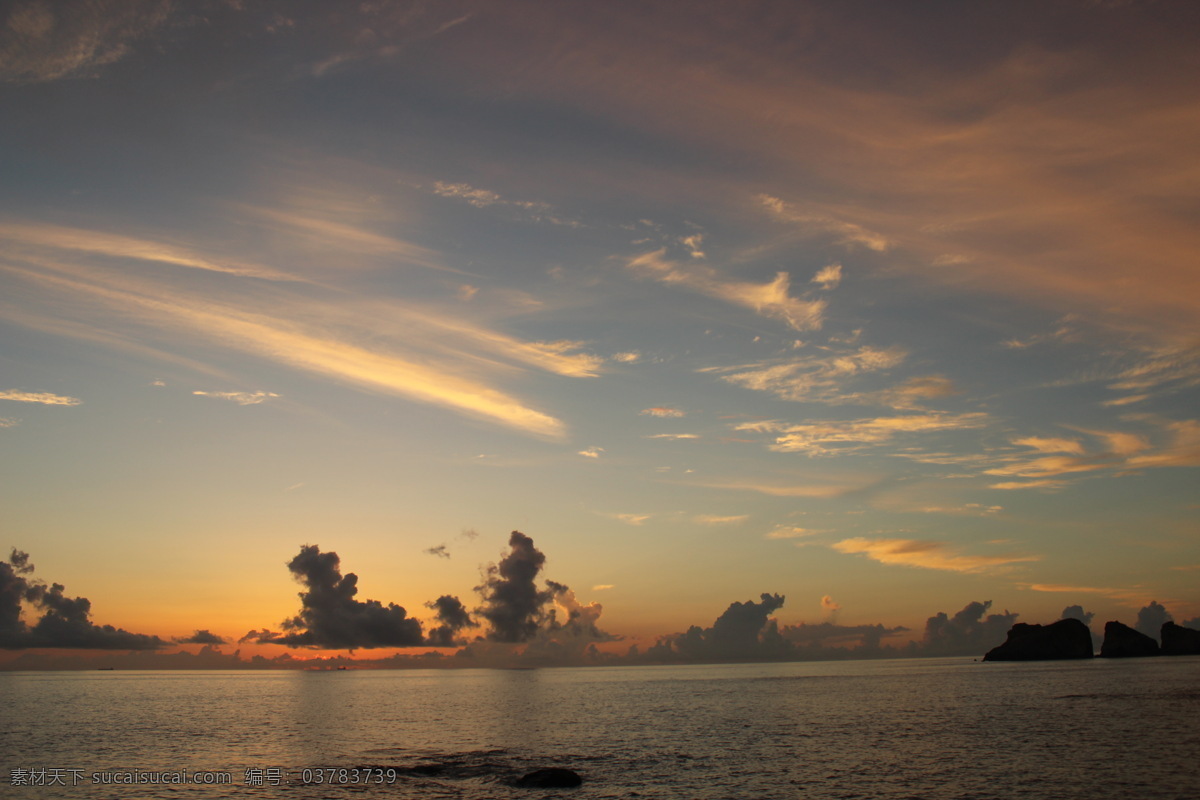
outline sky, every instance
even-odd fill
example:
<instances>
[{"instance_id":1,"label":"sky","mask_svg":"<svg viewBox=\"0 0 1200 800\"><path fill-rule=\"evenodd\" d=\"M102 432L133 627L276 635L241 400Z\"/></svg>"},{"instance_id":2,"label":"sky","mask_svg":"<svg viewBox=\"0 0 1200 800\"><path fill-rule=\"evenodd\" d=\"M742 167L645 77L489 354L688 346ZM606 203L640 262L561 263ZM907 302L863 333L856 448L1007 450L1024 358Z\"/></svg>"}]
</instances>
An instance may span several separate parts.
<instances>
[{"instance_id":1,"label":"sky","mask_svg":"<svg viewBox=\"0 0 1200 800\"><path fill-rule=\"evenodd\" d=\"M765 648L771 630L885 631L884 642L922 641L938 614L1050 623L1068 609L1133 624L1140 612L1200 619L1200 390L1200 84L1200 8L1189 2L472 2L120 1L75 6L16 0L0 22L0 532L0 621L8 658L40 645L192 651L218 643L269 659L337 652L381 653L562 647L612 653L669 645L679 655L742 636Z\"/></svg>"}]
</instances>

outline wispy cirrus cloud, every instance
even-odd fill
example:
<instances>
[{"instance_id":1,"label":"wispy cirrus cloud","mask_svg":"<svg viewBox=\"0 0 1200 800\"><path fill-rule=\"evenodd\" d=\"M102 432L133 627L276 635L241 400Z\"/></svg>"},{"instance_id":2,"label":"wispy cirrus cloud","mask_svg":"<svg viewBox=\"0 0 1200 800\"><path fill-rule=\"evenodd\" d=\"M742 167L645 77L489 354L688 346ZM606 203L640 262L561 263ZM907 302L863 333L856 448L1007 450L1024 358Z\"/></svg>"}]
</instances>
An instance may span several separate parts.
<instances>
[{"instance_id":1,"label":"wispy cirrus cloud","mask_svg":"<svg viewBox=\"0 0 1200 800\"><path fill-rule=\"evenodd\" d=\"M352 303L368 319L382 321L390 317L401 321L404 326L404 338L434 350L456 349L494 356L565 377L588 378L599 375L604 363L604 358L584 351L585 343L571 340L541 341L525 340L473 322L458 315L439 310L428 310L409 304L397 302ZM386 329L395 329L394 323Z\"/></svg>"},{"instance_id":2,"label":"wispy cirrus cloud","mask_svg":"<svg viewBox=\"0 0 1200 800\"><path fill-rule=\"evenodd\" d=\"M863 537L854 537L831 544L831 548L841 553L863 555L870 559L884 564L906 566L964 573L980 573L994 571L1017 564L1038 561L1042 556L1030 555L980 555L964 554L957 548L943 542L908 539L870 539Z\"/></svg>"},{"instance_id":3,"label":"wispy cirrus cloud","mask_svg":"<svg viewBox=\"0 0 1200 800\"><path fill-rule=\"evenodd\" d=\"M1157 451L1130 455L1126 463L1131 468L1177 467L1190 466L1200 466L1200 420L1181 420L1179 421L1165 421L1162 425L1170 439L1167 445Z\"/></svg>"},{"instance_id":4,"label":"wispy cirrus cloud","mask_svg":"<svg viewBox=\"0 0 1200 800\"><path fill-rule=\"evenodd\" d=\"M701 514L692 517L693 521L699 524L708 525L718 525L733 524L743 522L749 518L749 514L721 516L723 515L709 515Z\"/></svg>"},{"instance_id":5,"label":"wispy cirrus cloud","mask_svg":"<svg viewBox=\"0 0 1200 800\"><path fill-rule=\"evenodd\" d=\"M827 290L835 288L840 284L842 277L842 265L838 263L834 263L824 267L816 273L810 282L820 285L820 287Z\"/></svg>"},{"instance_id":6,"label":"wispy cirrus cloud","mask_svg":"<svg viewBox=\"0 0 1200 800\"><path fill-rule=\"evenodd\" d=\"M704 235L700 233L691 234L680 238L680 243L688 250L690 257L701 259L705 258L706 254L702 248Z\"/></svg>"},{"instance_id":7,"label":"wispy cirrus cloud","mask_svg":"<svg viewBox=\"0 0 1200 800\"><path fill-rule=\"evenodd\" d=\"M622 512L597 512L601 516L618 521L631 526L640 526L653 517L653 514Z\"/></svg>"},{"instance_id":8,"label":"wispy cirrus cloud","mask_svg":"<svg viewBox=\"0 0 1200 800\"><path fill-rule=\"evenodd\" d=\"M1152 396L1148 394L1137 394L1112 399L1100 402L1100 405L1106 407L1115 407L1136 404L1148 399Z\"/></svg>"},{"instance_id":9,"label":"wispy cirrus cloud","mask_svg":"<svg viewBox=\"0 0 1200 800\"><path fill-rule=\"evenodd\" d=\"M1133 588L1103 587L1062 584L1038 583L1021 583L1021 587L1034 591L1046 593L1079 594L1096 594L1119 601L1124 605L1134 608L1138 608L1148 603L1152 598L1152 593L1143 589Z\"/></svg>"},{"instance_id":10,"label":"wispy cirrus cloud","mask_svg":"<svg viewBox=\"0 0 1200 800\"><path fill-rule=\"evenodd\" d=\"M1083 446L1079 441L1060 438L1050 438L1031 436L1012 440L1013 444L1030 448L1043 453L1065 453L1079 455L1083 455L1085 451Z\"/></svg>"},{"instance_id":11,"label":"wispy cirrus cloud","mask_svg":"<svg viewBox=\"0 0 1200 800\"><path fill-rule=\"evenodd\" d=\"M1200 348L1191 332L1186 336L1174 337L1167 341L1143 337L1133 345L1122 341L1111 345L1103 363L1054 381L1050 386L1067 386L1103 382L1109 391L1126 393L1098 402L1101 407L1117 408L1140 403L1153 398L1169 397L1200 385Z\"/></svg>"},{"instance_id":12,"label":"wispy cirrus cloud","mask_svg":"<svg viewBox=\"0 0 1200 800\"><path fill-rule=\"evenodd\" d=\"M816 456L843 454L891 442L896 436L978 428L990 422L990 417L981 411L961 414L935 413L794 424L775 421L765 422L741 423L734 426L734 430L774 435L774 441L767 447L777 452L793 452Z\"/></svg>"},{"instance_id":13,"label":"wispy cirrus cloud","mask_svg":"<svg viewBox=\"0 0 1200 800\"><path fill-rule=\"evenodd\" d=\"M894 386L870 392L858 392L847 396L847 401L863 404L884 406L899 410L920 410L925 408L926 401L958 395L962 393L952 380L942 375L938 374L912 377Z\"/></svg>"},{"instance_id":14,"label":"wispy cirrus cloud","mask_svg":"<svg viewBox=\"0 0 1200 800\"><path fill-rule=\"evenodd\" d=\"M437 181L432 186L433 193L439 196L459 200L477 208L483 208L494 206L511 209L517 212L525 219L535 222L542 222L571 227L582 227L577 220L568 219L558 215L550 204L538 201L518 200L507 198L492 190L478 188L466 183L452 183Z\"/></svg>"},{"instance_id":15,"label":"wispy cirrus cloud","mask_svg":"<svg viewBox=\"0 0 1200 800\"><path fill-rule=\"evenodd\" d=\"M319 216L314 213L244 204L234 204L231 208L241 214L255 219L259 225L287 232L291 236L301 237L308 246L343 254L348 252L399 259L402 263L431 270L466 275L471 274L444 263L435 251L417 244L373 231L359 225ZM338 259L339 264L345 263L344 259ZM389 260L389 265L395 265L394 261Z\"/></svg>"},{"instance_id":16,"label":"wispy cirrus cloud","mask_svg":"<svg viewBox=\"0 0 1200 800\"><path fill-rule=\"evenodd\" d=\"M505 48L470 39L456 53L468 60L484 44L488 68L474 73L483 91L513 92L551 103L570 97L596 115L713 156L711 168L654 184L658 196L712 188L712 204L753 204L790 224L790 235L819 235L845 247L895 255L893 265L924 282L1003 295L1056 312L1090 311L1110 322L1133 324L1155 337L1193 330L1200 308L1200 275L1183 268L1200 248L1200 233L1193 216L1199 122L1189 70L1194 22L1189 5L1166 3L1148 15L1136 4L1103 4L1076 18L1080 35L1065 49L1056 37L1054 13L1025 15L1019 29L993 29L991 12L966 3L947 12L947 23L982 32L979 47L953 47L935 26L894 25L886 12L865 25L850 5L771 7L769 24L756 14L680 15L639 5L582 15L575 5L549 7L533 26L523 15L487 14L486 28ZM640 190L647 184L647 166L640 159L622 175L606 174L603 179ZM1155 44L1117 60L1110 54L1129 43L1131 29ZM836 31L848 45L826 49L808 47L817 31ZM905 82L870 80L867 73L887 69L903 71ZM684 102L700 73L704 76L705 102ZM753 166L749 171L725 169L728 156ZM545 44L570 41L570 58ZM847 70L860 70L863 80L846 81Z\"/></svg>"},{"instance_id":17,"label":"wispy cirrus cloud","mask_svg":"<svg viewBox=\"0 0 1200 800\"><path fill-rule=\"evenodd\" d=\"M148 238L131 236L96 230L32 222L0 222L0 240L6 241L13 247L55 252L70 251L82 255L132 259L164 265L222 273L235 276L273 281L301 281L305 279L281 272L268 266L238 259L207 256L189 248ZM9 249L10 258L15 253Z\"/></svg>"},{"instance_id":18,"label":"wispy cirrus cloud","mask_svg":"<svg viewBox=\"0 0 1200 800\"><path fill-rule=\"evenodd\" d=\"M1042 479L1043 480L1020 481L1005 481L989 484L987 488L1002 490L1043 489L1046 490L1057 490L1065 487L1068 483L1062 480Z\"/></svg>"},{"instance_id":19,"label":"wispy cirrus cloud","mask_svg":"<svg viewBox=\"0 0 1200 800\"><path fill-rule=\"evenodd\" d=\"M28 392L17 390L0 391L0 400L47 405L70 406L76 406L82 404L82 400L77 398L49 393Z\"/></svg>"},{"instance_id":20,"label":"wispy cirrus cloud","mask_svg":"<svg viewBox=\"0 0 1200 800\"><path fill-rule=\"evenodd\" d=\"M688 483L706 488L751 492L776 497L811 498L837 498L862 490L874 482L875 478L859 475L842 481L832 481L825 483L792 483L739 480L735 479Z\"/></svg>"},{"instance_id":21,"label":"wispy cirrus cloud","mask_svg":"<svg viewBox=\"0 0 1200 800\"><path fill-rule=\"evenodd\" d=\"M919 409L928 400L956 395L960 392L951 380L941 375L916 376L890 387L873 389L863 388L863 380L870 379L878 382L879 376L902 364L908 357L907 350L897 346L883 348L865 345L854 348L836 345L819 354L793 356L768 362L725 367L705 367L698 371L719 374L722 381L752 390L772 393L782 399L797 402L820 402L834 405L847 404L884 406L899 409Z\"/></svg>"},{"instance_id":22,"label":"wispy cirrus cloud","mask_svg":"<svg viewBox=\"0 0 1200 800\"><path fill-rule=\"evenodd\" d=\"M494 359L481 359L480 352L509 355L518 362L534 363L562 374L580 374L579 362L562 357L568 345L524 342L474 325L441 318L438 324L428 324L436 315L395 305L349 302L343 297L336 306L307 297L279 293L247 299L244 305L179 291L150 280L138 281L119 273L44 259L27 267L0 264L0 269L55 296L84 302L91 312L107 320L102 327L77 319L60 332L87 338L95 328L112 344L125 346L111 334L111 320L151 327L166 341L181 333L352 386L432 404L544 438L561 439L566 432L562 421L533 408L483 379L485 374L513 370ZM143 348L141 336L130 342L135 349ZM429 359L430 352L439 355L436 364Z\"/></svg>"},{"instance_id":23,"label":"wispy cirrus cloud","mask_svg":"<svg viewBox=\"0 0 1200 800\"><path fill-rule=\"evenodd\" d=\"M686 416L686 412L672 407L663 407L652 407L641 410L639 414L663 418L681 418Z\"/></svg>"},{"instance_id":24,"label":"wispy cirrus cloud","mask_svg":"<svg viewBox=\"0 0 1200 800\"><path fill-rule=\"evenodd\" d=\"M19 83L48 81L91 76L101 68L121 60L132 52L136 44L152 35L169 20L171 3L166 0L122 0L65 6L33 0L12 3L8 10L5 28L0 29L0 80Z\"/></svg>"},{"instance_id":25,"label":"wispy cirrus cloud","mask_svg":"<svg viewBox=\"0 0 1200 800\"><path fill-rule=\"evenodd\" d=\"M769 196L745 181L730 181L774 215L848 246L905 254L909 271L925 280L986 289L1055 310L1085 309L1160 331L1192 329L1200 310L1200 286L1196 272L1180 269L1200 247L1200 234L1189 211L1199 157L1191 145L1200 130L1192 88L1171 59L1132 58L1139 72L1132 78L1127 61L1106 58L1136 24L1156 41L1155 51L1189 59L1191 14L1179 8L1153 16L1113 5L1083 19L1076 46L1067 51L1053 43L1048 16L1031 21L1023 39L1003 38L1014 45L949 57L939 34L900 26L856 26L848 6L779 14L803 38L818 27L852 33L857 64L907 63L911 80L901 86L830 79L845 69L850 50L802 55L750 29L751 21L677 20L650 34L643 13L616 14L605 22L611 36L581 45L569 78L558 71L547 88L560 93L565 80L590 88L593 101L629 120L644 120L689 142L726 148L800 184L780 180ZM706 75L706 103L685 105L677 99L701 69ZM980 20L965 6L953 16L966 25ZM560 11L553 23L571 30L579 23ZM600 85L587 77L601 68L612 79ZM524 60L510 68L529 73Z\"/></svg>"},{"instance_id":26,"label":"wispy cirrus cloud","mask_svg":"<svg viewBox=\"0 0 1200 800\"><path fill-rule=\"evenodd\" d=\"M524 208L534 208L541 207L545 205L528 201L516 201L506 200L497 193L492 191L473 187L465 183L450 183L438 181L433 184L433 192L439 196L458 199L477 207L484 207L497 204L514 205Z\"/></svg>"},{"instance_id":27,"label":"wispy cirrus cloud","mask_svg":"<svg viewBox=\"0 0 1200 800\"><path fill-rule=\"evenodd\" d=\"M1121 370L1111 378L1110 389L1118 391L1151 392L1166 388L1179 388L1200 385L1200 346L1191 340L1182 342L1169 342L1146 348L1134 355L1134 363ZM1137 402L1126 397L1109 402L1115 404L1120 401Z\"/></svg>"},{"instance_id":28,"label":"wispy cirrus cloud","mask_svg":"<svg viewBox=\"0 0 1200 800\"><path fill-rule=\"evenodd\" d=\"M214 398L230 401L240 405L256 405L281 396L275 393L262 391L250 392L226 392L197 390L192 392L193 395Z\"/></svg>"},{"instance_id":29,"label":"wispy cirrus cloud","mask_svg":"<svg viewBox=\"0 0 1200 800\"><path fill-rule=\"evenodd\" d=\"M1053 584L1035 583L1033 584L1023 584L1028 588L1034 591L1053 593L1078 593L1109 594L1117 590L1110 588L1060 584Z\"/></svg>"},{"instance_id":30,"label":"wispy cirrus cloud","mask_svg":"<svg viewBox=\"0 0 1200 800\"><path fill-rule=\"evenodd\" d=\"M792 223L812 235L833 235L839 244L865 247L870 250L882 252L889 248L890 242L886 237L859 224L816 211L805 212L800 210L798 206L785 202L779 198L760 193L755 199L776 218ZM840 279L840 268L836 276Z\"/></svg>"},{"instance_id":31,"label":"wispy cirrus cloud","mask_svg":"<svg viewBox=\"0 0 1200 800\"><path fill-rule=\"evenodd\" d=\"M811 537L828 531L810 529L797 526L785 525L778 525L770 531L765 534L764 538L773 540L797 539Z\"/></svg>"},{"instance_id":32,"label":"wispy cirrus cloud","mask_svg":"<svg viewBox=\"0 0 1200 800\"><path fill-rule=\"evenodd\" d=\"M1076 341L1081 338L1080 334L1075 325L1077 318L1073 315L1068 315L1057 328L1048 333L1035 333L1022 338L1013 338L1002 342L1002 346L1008 349L1020 350L1050 342L1059 342Z\"/></svg>"},{"instance_id":33,"label":"wispy cirrus cloud","mask_svg":"<svg viewBox=\"0 0 1200 800\"><path fill-rule=\"evenodd\" d=\"M1088 448L1080 440L1033 436L1013 439L1012 444L1034 450L1039 456L1032 458L1016 455L1001 457L1001 464L983 471L992 476L1032 479L1025 481L1004 481L990 485L995 489L1061 488L1067 478L1084 474L1149 468L1195 466L1200 465L1200 422L1193 420L1165 420L1154 417L1140 417L1142 421L1150 423L1157 429L1157 439L1166 439L1165 443L1157 445L1144 435L1126 431L1089 429L1077 426L1064 426L1088 436L1099 445Z\"/></svg>"},{"instance_id":34,"label":"wispy cirrus cloud","mask_svg":"<svg viewBox=\"0 0 1200 800\"><path fill-rule=\"evenodd\" d=\"M799 331L820 329L827 302L793 297L790 293L790 275L780 270L771 282L763 284L735 281L724 278L714 269L705 265L692 263L684 265L667 259L665 248L629 259L626 266L635 274L655 280L666 285L677 285L737 306L747 308L762 316L783 321L790 327Z\"/></svg>"},{"instance_id":35,"label":"wispy cirrus cloud","mask_svg":"<svg viewBox=\"0 0 1200 800\"><path fill-rule=\"evenodd\" d=\"M977 503L968 503L960 505L924 505L909 509L921 513L960 515L969 516L988 516L997 514L1004 510L1002 506Z\"/></svg>"}]
</instances>

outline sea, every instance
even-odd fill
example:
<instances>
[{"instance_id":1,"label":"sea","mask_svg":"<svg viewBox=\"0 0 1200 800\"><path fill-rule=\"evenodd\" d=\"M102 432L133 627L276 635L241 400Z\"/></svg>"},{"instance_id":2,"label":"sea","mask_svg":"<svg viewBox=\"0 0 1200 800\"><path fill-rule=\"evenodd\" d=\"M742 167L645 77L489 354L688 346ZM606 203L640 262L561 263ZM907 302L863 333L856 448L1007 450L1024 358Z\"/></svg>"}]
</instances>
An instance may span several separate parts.
<instances>
[{"instance_id":1,"label":"sea","mask_svg":"<svg viewBox=\"0 0 1200 800\"><path fill-rule=\"evenodd\" d=\"M468 800L523 798L863 799L1048 800L1114 798L1193 800L1200 796L1200 657L987 664L963 658L717 665L588 667L518 670L168 671L0 672L0 796L33 800L159 798L460 798ZM574 770L584 781L577 789L530 789L512 785L524 773L551 766Z\"/></svg>"}]
</instances>

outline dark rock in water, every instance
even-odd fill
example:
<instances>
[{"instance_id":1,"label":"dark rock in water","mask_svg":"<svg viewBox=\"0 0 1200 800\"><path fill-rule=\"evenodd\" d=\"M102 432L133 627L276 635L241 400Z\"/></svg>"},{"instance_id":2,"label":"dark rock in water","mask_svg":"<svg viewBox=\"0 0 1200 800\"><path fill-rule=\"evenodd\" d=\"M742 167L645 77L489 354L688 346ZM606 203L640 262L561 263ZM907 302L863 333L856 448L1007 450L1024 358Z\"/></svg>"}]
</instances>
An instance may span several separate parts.
<instances>
[{"instance_id":1,"label":"dark rock in water","mask_svg":"<svg viewBox=\"0 0 1200 800\"><path fill-rule=\"evenodd\" d=\"M582 777L570 769L560 768L542 768L522 776L515 781L515 786L522 788L572 788L582 785Z\"/></svg>"},{"instance_id":2,"label":"dark rock in water","mask_svg":"<svg viewBox=\"0 0 1200 800\"><path fill-rule=\"evenodd\" d=\"M407 769L410 774L424 776L437 776L443 774L447 768L439 764L415 765Z\"/></svg>"},{"instance_id":3,"label":"dark rock in water","mask_svg":"<svg viewBox=\"0 0 1200 800\"><path fill-rule=\"evenodd\" d=\"M1009 631L1005 642L989 651L984 657L984 661L1013 661L1093 658L1093 649L1090 631L1081 620L1068 617L1046 626L1036 624L1016 623Z\"/></svg>"},{"instance_id":4,"label":"dark rock in water","mask_svg":"<svg viewBox=\"0 0 1200 800\"><path fill-rule=\"evenodd\" d=\"M1116 621L1108 621L1105 626L1105 634L1100 653L1100 657L1113 658L1155 656L1160 654L1159 645L1154 639L1128 626Z\"/></svg>"},{"instance_id":5,"label":"dark rock in water","mask_svg":"<svg viewBox=\"0 0 1200 800\"><path fill-rule=\"evenodd\" d=\"M1200 654L1200 631L1179 625L1171 621L1166 621L1161 628L1161 654L1166 655L1195 655Z\"/></svg>"}]
</instances>

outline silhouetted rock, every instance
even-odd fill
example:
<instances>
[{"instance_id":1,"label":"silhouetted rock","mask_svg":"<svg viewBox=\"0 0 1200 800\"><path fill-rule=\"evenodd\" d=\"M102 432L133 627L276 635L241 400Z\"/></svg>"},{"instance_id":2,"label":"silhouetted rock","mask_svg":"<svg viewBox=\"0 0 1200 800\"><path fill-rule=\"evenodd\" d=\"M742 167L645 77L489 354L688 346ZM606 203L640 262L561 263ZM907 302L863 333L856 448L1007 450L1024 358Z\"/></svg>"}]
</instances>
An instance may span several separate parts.
<instances>
[{"instance_id":1,"label":"silhouetted rock","mask_svg":"<svg viewBox=\"0 0 1200 800\"><path fill-rule=\"evenodd\" d=\"M1161 654L1166 655L1195 655L1200 654L1200 631L1179 625L1171 621L1167 621L1161 627Z\"/></svg>"},{"instance_id":2,"label":"silhouetted rock","mask_svg":"<svg viewBox=\"0 0 1200 800\"><path fill-rule=\"evenodd\" d=\"M1160 654L1159 644L1152 638L1128 626L1116 621L1108 621L1105 626L1105 634L1100 653L1100 657L1111 658L1155 656Z\"/></svg>"},{"instance_id":3,"label":"silhouetted rock","mask_svg":"<svg viewBox=\"0 0 1200 800\"><path fill-rule=\"evenodd\" d=\"M1017 623L1010 628L1005 642L989 651L984 657L984 661L1014 661L1093 658L1093 649L1090 631L1081 620L1068 617L1046 626L1035 624Z\"/></svg>"},{"instance_id":4,"label":"silhouetted rock","mask_svg":"<svg viewBox=\"0 0 1200 800\"><path fill-rule=\"evenodd\" d=\"M515 781L515 785L520 788L572 788L582 785L582 777L570 769L554 767L538 769L519 778Z\"/></svg>"}]
</instances>

